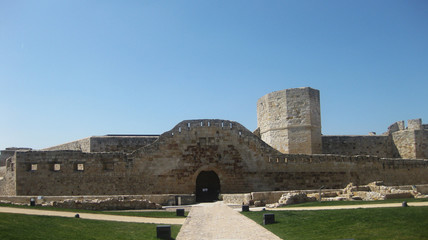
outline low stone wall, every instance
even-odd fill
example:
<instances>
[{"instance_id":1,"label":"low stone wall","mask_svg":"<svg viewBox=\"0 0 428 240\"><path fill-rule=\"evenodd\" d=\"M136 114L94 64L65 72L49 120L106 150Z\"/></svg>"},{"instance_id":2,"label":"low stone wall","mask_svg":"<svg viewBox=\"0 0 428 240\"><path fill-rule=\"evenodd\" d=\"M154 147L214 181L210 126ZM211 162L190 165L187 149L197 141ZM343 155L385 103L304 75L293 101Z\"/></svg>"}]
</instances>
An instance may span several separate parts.
<instances>
[{"instance_id":1,"label":"low stone wall","mask_svg":"<svg viewBox=\"0 0 428 240\"><path fill-rule=\"evenodd\" d=\"M251 198L251 194L249 193L245 194L221 194L220 198L222 199L224 203L229 204L243 204L245 205L250 204Z\"/></svg>"},{"instance_id":2,"label":"low stone wall","mask_svg":"<svg viewBox=\"0 0 428 240\"><path fill-rule=\"evenodd\" d=\"M425 185L415 185L418 192L422 193L423 194L427 194L428 196L428 184L423 184Z\"/></svg>"},{"instance_id":3,"label":"low stone wall","mask_svg":"<svg viewBox=\"0 0 428 240\"><path fill-rule=\"evenodd\" d=\"M243 194L222 194L221 196L225 204L253 204L259 202L263 205L277 203L281 198L285 194L298 192L315 198L319 200L319 190L316 189L312 190L307 190L275 191L258 192L254 192ZM385 189L396 189L396 191L390 191L385 193L382 197L383 199L404 198L411 198L415 197L409 192L415 189L420 193L427 195L428 193L428 184L424 184L420 185L411 186L413 185L393 186L385 187ZM334 198L343 193L343 189L321 189L322 198ZM355 186L356 190L360 191L360 194L355 194L357 195L362 198L363 198L372 190L366 186ZM360 195L364 192L364 196Z\"/></svg>"},{"instance_id":4,"label":"low stone wall","mask_svg":"<svg viewBox=\"0 0 428 240\"><path fill-rule=\"evenodd\" d=\"M120 210L143 209L161 209L162 207L161 205L152 202L145 199L139 199L117 198L110 198L102 200L97 199L89 200L74 200L70 199L62 201L56 202L58 201L50 202L43 205L47 206L51 206L59 208L75 209L96 210Z\"/></svg>"},{"instance_id":5,"label":"low stone wall","mask_svg":"<svg viewBox=\"0 0 428 240\"><path fill-rule=\"evenodd\" d=\"M275 191L271 192L253 192L251 193L251 197L253 201L260 201L266 204L278 202L278 201L283 194L287 192L285 191Z\"/></svg>"},{"instance_id":6,"label":"low stone wall","mask_svg":"<svg viewBox=\"0 0 428 240\"><path fill-rule=\"evenodd\" d=\"M46 204L51 202L72 201L88 202L95 201L103 201L107 199L115 199L138 200L145 200L161 205L165 206L178 205L178 197L182 198L181 199L181 205L187 205L195 203L195 194L183 194L179 195L165 194L157 194L155 195L113 195L91 196L0 196L0 201L6 202L10 202L16 204L29 204L31 199L35 199L36 203L41 205Z\"/></svg>"},{"instance_id":7,"label":"low stone wall","mask_svg":"<svg viewBox=\"0 0 428 240\"><path fill-rule=\"evenodd\" d=\"M265 192L254 192L243 194L221 194L224 203L229 204L252 204L258 201L264 204L269 204L278 202L281 197L285 194L291 192L295 191L267 191ZM321 191L323 196L331 192L335 193L341 191L341 189L325 189ZM307 194L318 194L320 190L300 190L298 191Z\"/></svg>"}]
</instances>

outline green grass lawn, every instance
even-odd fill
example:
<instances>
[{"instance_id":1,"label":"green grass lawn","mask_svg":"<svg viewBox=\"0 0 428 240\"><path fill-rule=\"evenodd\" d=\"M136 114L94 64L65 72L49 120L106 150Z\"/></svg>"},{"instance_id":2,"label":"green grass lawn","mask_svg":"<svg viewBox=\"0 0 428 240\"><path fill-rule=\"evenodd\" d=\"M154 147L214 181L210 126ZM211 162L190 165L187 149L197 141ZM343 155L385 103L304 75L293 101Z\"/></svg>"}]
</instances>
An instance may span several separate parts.
<instances>
[{"instance_id":1,"label":"green grass lawn","mask_svg":"<svg viewBox=\"0 0 428 240\"><path fill-rule=\"evenodd\" d=\"M244 215L252 219L262 225L264 213L274 213L276 222L277 223L264 226L275 234L284 239L290 240L295 239L329 239L356 239L360 240L369 239L384 240L398 239L402 240L411 239L428 239L428 207L399 207L393 208L356 209L344 210L291 211L242 212Z\"/></svg>"},{"instance_id":2,"label":"green grass lawn","mask_svg":"<svg viewBox=\"0 0 428 240\"><path fill-rule=\"evenodd\" d=\"M79 213L85 213L104 214L115 215L134 216L143 217L166 218L183 218L183 216L176 216L176 212L167 211L163 210L143 211L137 211L133 212L129 211L97 211L78 209L69 209L49 207L39 206L33 206L33 207L26 205L1 204L0 203L0 207L8 207L25 208L45 210L60 211L72 212ZM185 212L185 218L188 214L188 212Z\"/></svg>"},{"instance_id":3,"label":"green grass lawn","mask_svg":"<svg viewBox=\"0 0 428 240\"><path fill-rule=\"evenodd\" d=\"M16 214L12 214L0 213L0 239L4 240L15 239L42 239L46 240L53 239L77 239L81 240L92 239L98 239L102 240L107 239L156 239L156 224L129 223L91 220L84 219L42 216L36 216ZM171 225L172 238L176 237L182 225Z\"/></svg>"}]
</instances>

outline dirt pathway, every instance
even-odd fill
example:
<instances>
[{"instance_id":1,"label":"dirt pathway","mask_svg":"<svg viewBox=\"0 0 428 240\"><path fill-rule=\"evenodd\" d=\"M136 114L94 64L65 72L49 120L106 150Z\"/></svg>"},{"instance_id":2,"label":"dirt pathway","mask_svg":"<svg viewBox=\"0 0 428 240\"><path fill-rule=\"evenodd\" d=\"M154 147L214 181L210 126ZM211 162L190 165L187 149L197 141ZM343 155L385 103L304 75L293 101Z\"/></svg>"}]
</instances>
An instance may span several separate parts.
<instances>
[{"instance_id":1,"label":"dirt pathway","mask_svg":"<svg viewBox=\"0 0 428 240\"><path fill-rule=\"evenodd\" d=\"M76 213L79 213L80 218L84 219L99 220L112 221L127 222L142 223L165 224L176 224L180 225L184 223L185 219L183 218L155 218L141 217L129 216L113 215L101 214L81 213L77 210L74 212L52 211L46 210L41 210L25 208L0 207L0 212L7 213L21 214L34 215L55 216L62 217L75 217Z\"/></svg>"},{"instance_id":2,"label":"dirt pathway","mask_svg":"<svg viewBox=\"0 0 428 240\"><path fill-rule=\"evenodd\" d=\"M402 207L402 203L385 203L383 204L370 204L354 205L332 206L307 207L299 207L277 208L266 208L266 210L275 211L293 211L314 210L328 210L349 209L370 208L379 208L398 207ZM407 202L408 206L428 206L428 202ZM257 209L253 209L251 210L255 210Z\"/></svg>"},{"instance_id":3,"label":"dirt pathway","mask_svg":"<svg viewBox=\"0 0 428 240\"><path fill-rule=\"evenodd\" d=\"M221 202L216 202L214 203L206 203L193 206L189 214L176 239L179 240L187 240L226 239L233 239L258 240L262 239L271 240L279 240L281 239L255 222L239 213Z\"/></svg>"}]
</instances>

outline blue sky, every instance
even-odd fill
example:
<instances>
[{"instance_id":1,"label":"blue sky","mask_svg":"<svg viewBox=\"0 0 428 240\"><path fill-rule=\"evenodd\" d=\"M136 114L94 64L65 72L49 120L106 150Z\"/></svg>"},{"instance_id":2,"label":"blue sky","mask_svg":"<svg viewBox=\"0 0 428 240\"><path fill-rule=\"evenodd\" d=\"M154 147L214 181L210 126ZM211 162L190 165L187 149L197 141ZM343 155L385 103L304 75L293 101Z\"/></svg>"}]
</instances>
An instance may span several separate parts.
<instances>
[{"instance_id":1,"label":"blue sky","mask_svg":"<svg viewBox=\"0 0 428 240\"><path fill-rule=\"evenodd\" d=\"M394 0L360 1L334 0L320 1L114 1L43 1L18 1L0 1L0 150L9 147L22 147L43 148L95 135L116 134L159 134L169 130L182 120L205 118L227 119L239 122L252 131L257 127L256 102L262 96L272 91L307 86L321 90L321 106L322 130L324 135L383 133L391 123L402 120L419 118L428 123L428 1L398 1Z\"/></svg>"}]
</instances>

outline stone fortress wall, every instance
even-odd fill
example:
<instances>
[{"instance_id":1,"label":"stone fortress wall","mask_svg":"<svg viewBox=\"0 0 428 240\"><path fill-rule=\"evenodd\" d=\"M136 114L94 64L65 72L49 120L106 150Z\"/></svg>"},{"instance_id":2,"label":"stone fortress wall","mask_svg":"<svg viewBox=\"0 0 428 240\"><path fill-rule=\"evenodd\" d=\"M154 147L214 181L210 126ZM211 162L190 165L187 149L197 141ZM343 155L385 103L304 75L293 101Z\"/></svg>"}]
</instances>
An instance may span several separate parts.
<instances>
[{"instance_id":1,"label":"stone fortress wall","mask_svg":"<svg viewBox=\"0 0 428 240\"><path fill-rule=\"evenodd\" d=\"M391 136L385 136L379 135L381 136L322 136L323 154L327 154L350 155L350 156L357 155L369 155L381 157L400 157L396 148L392 147L394 146Z\"/></svg>"},{"instance_id":2,"label":"stone fortress wall","mask_svg":"<svg viewBox=\"0 0 428 240\"><path fill-rule=\"evenodd\" d=\"M198 178L202 173L212 171L219 177L221 193L238 193L301 189L317 189L321 186L328 188L344 188L350 181L358 185L380 180L389 185L428 184L427 137L427 127L419 120L409 121L407 129L402 122L393 124L385 135L377 136L320 136L319 91L308 88L301 88L288 90L258 102L259 130L260 135L268 134L268 138L278 134L282 136L289 136L285 143L271 139L266 142L237 122L214 119L190 120L179 123L172 129L159 136L113 136L93 137L39 151L29 150L15 151L5 160L5 166L0 167L0 195L36 195L53 196L76 195L132 195L155 194L195 194ZM276 120L284 117L291 122L283 125L276 124ZM275 115L277 106L287 110L285 115ZM275 101L291 101L283 106ZM298 127L299 121L304 126ZM264 122L273 120L275 123Z\"/></svg>"},{"instance_id":3,"label":"stone fortress wall","mask_svg":"<svg viewBox=\"0 0 428 240\"><path fill-rule=\"evenodd\" d=\"M0 167L1 167L5 166L6 162L6 158L7 159L11 157L16 153L14 152L21 151L29 151L33 149L29 148L19 148L13 147L11 148L6 148L5 150L1 150L0 153Z\"/></svg>"},{"instance_id":4,"label":"stone fortress wall","mask_svg":"<svg viewBox=\"0 0 428 240\"><path fill-rule=\"evenodd\" d=\"M9 194L24 195L97 195L130 194L194 194L196 178L201 171L215 170L221 180L221 193L231 193L299 189L311 189L327 186L331 188L342 188L350 182L363 184L381 179L386 183L391 185L421 183L427 183L426 175L428 167L427 160L390 159L367 156L352 156L313 154L284 154L272 148L238 123L220 120L193 120L180 123L170 131L162 134L156 142L130 154L121 152L111 153L87 153L79 151L35 151L17 152L12 162L8 164L8 172L15 173L16 182L10 181Z\"/></svg>"},{"instance_id":5,"label":"stone fortress wall","mask_svg":"<svg viewBox=\"0 0 428 240\"><path fill-rule=\"evenodd\" d=\"M322 136L322 148L323 154L357 155L368 155L389 158L428 159L428 125L423 125L421 119L413 119L408 121L406 129L403 121L397 122L391 125L386 132L381 135L353 136Z\"/></svg>"},{"instance_id":6,"label":"stone fortress wall","mask_svg":"<svg viewBox=\"0 0 428 240\"><path fill-rule=\"evenodd\" d=\"M311 88L305 87L272 92L260 98L257 103L258 128L255 132L268 144L283 153L329 154L350 155L369 155L388 158L407 158L424 159L428 158L428 131L426 131L428 125L423 125L421 119L416 119L408 120L406 129L404 121L400 121L393 124L389 127L387 132L378 136L373 133L366 136L326 136L321 134L320 99L319 91Z\"/></svg>"},{"instance_id":7,"label":"stone fortress wall","mask_svg":"<svg viewBox=\"0 0 428 240\"><path fill-rule=\"evenodd\" d=\"M44 149L42 150L48 151L69 150L73 150L85 152L124 152L129 153L134 151L142 147L152 143L158 139L160 135L107 135L105 136L96 136L90 137L56 146Z\"/></svg>"}]
</instances>

